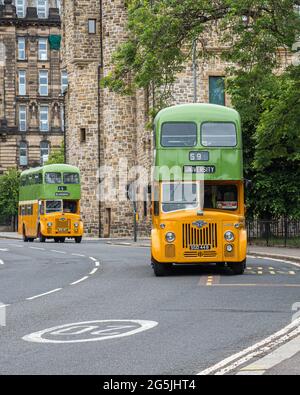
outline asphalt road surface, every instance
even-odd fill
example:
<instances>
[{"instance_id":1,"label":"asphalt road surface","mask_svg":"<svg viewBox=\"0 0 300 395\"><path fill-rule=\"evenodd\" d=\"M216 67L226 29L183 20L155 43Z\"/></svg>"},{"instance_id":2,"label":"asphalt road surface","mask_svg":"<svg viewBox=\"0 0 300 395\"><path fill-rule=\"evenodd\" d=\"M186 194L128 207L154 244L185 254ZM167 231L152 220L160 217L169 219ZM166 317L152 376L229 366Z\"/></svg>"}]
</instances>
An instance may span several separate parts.
<instances>
[{"instance_id":1,"label":"asphalt road surface","mask_svg":"<svg viewBox=\"0 0 300 395\"><path fill-rule=\"evenodd\" d=\"M175 268L171 277L155 278L150 263L150 249L109 245L104 242L84 242L80 245L69 242L64 244L46 243L24 243L20 241L0 240L0 316L0 374L170 374L174 375L195 374L252 345L271 335L292 322L292 306L299 301L300 279L300 268L284 262L250 258L245 276L232 276L230 270L208 266L201 268Z\"/></svg>"}]
</instances>

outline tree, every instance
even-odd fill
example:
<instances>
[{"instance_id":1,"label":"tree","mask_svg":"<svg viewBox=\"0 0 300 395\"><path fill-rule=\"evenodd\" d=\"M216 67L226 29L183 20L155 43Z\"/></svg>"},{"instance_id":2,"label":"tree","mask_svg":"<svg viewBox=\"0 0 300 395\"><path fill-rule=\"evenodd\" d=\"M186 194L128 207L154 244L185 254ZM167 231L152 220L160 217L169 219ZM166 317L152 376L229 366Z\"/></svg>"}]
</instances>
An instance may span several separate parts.
<instances>
[{"instance_id":1,"label":"tree","mask_svg":"<svg viewBox=\"0 0 300 395\"><path fill-rule=\"evenodd\" d=\"M12 224L15 224L15 219L18 213L19 189L19 180L20 174L18 170L14 169L10 169L8 172L0 177L0 216L6 218L11 218Z\"/></svg>"},{"instance_id":2,"label":"tree","mask_svg":"<svg viewBox=\"0 0 300 395\"><path fill-rule=\"evenodd\" d=\"M291 67L284 73L280 75L269 73L261 67L254 68L251 72L239 71L236 76L228 81L228 90L231 96L233 105L241 113L244 139L245 165L246 177L253 180L253 189L248 192L248 214L266 219L283 216L287 217L300 218L300 86L300 66Z\"/></svg>"},{"instance_id":3,"label":"tree","mask_svg":"<svg viewBox=\"0 0 300 395\"><path fill-rule=\"evenodd\" d=\"M62 143L61 147L57 150L52 151L47 162L46 161L46 165L55 164L61 164L65 163L65 152L64 143Z\"/></svg>"},{"instance_id":4,"label":"tree","mask_svg":"<svg viewBox=\"0 0 300 395\"><path fill-rule=\"evenodd\" d=\"M136 88L161 88L156 90L156 97L160 91L162 96L166 91L162 87L166 88L175 82L178 73L182 71L187 60L191 58L192 47L195 40L202 43L205 53L205 34L211 27L211 22L219 21L218 30L220 41L226 45L223 56L233 61L239 66L248 70L258 64L263 64L270 70L276 66L277 60L276 53L278 47L284 47L291 48L300 29L299 22L299 17L294 11L294 6L300 4L300 0L180 0L128 0L128 38L117 50L113 58L114 69L103 81L104 85L117 92L124 94L132 93Z\"/></svg>"}]
</instances>

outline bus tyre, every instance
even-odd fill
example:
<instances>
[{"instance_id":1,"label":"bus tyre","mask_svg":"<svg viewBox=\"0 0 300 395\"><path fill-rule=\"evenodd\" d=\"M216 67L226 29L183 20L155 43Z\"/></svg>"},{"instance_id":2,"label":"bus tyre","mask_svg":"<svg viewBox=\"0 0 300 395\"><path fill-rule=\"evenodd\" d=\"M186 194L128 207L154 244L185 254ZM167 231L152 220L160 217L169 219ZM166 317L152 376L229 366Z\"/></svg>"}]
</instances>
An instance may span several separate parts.
<instances>
[{"instance_id":1,"label":"bus tyre","mask_svg":"<svg viewBox=\"0 0 300 395\"><path fill-rule=\"evenodd\" d=\"M243 275L246 269L246 260L245 260L241 262L232 263L228 263L229 268L232 270L234 275Z\"/></svg>"},{"instance_id":2,"label":"bus tyre","mask_svg":"<svg viewBox=\"0 0 300 395\"><path fill-rule=\"evenodd\" d=\"M47 242L46 241L46 237L42 235L40 228L39 226L38 233L38 238L41 243Z\"/></svg>"},{"instance_id":3,"label":"bus tyre","mask_svg":"<svg viewBox=\"0 0 300 395\"><path fill-rule=\"evenodd\" d=\"M172 264L166 263L159 263L153 259L152 260L152 266L156 277L161 277L168 276L171 272L172 268Z\"/></svg>"},{"instance_id":4,"label":"bus tyre","mask_svg":"<svg viewBox=\"0 0 300 395\"><path fill-rule=\"evenodd\" d=\"M66 238L65 237L61 237L59 240L60 243L64 243Z\"/></svg>"},{"instance_id":5,"label":"bus tyre","mask_svg":"<svg viewBox=\"0 0 300 395\"><path fill-rule=\"evenodd\" d=\"M25 225L23 228L23 241L25 242L29 242L29 239L26 235Z\"/></svg>"},{"instance_id":6,"label":"bus tyre","mask_svg":"<svg viewBox=\"0 0 300 395\"><path fill-rule=\"evenodd\" d=\"M59 243L60 241L60 239L56 237L55 236L54 241L55 243Z\"/></svg>"},{"instance_id":7,"label":"bus tyre","mask_svg":"<svg viewBox=\"0 0 300 395\"><path fill-rule=\"evenodd\" d=\"M77 244L81 243L82 239L82 236L77 236L79 237L75 237L75 243L79 243Z\"/></svg>"}]
</instances>

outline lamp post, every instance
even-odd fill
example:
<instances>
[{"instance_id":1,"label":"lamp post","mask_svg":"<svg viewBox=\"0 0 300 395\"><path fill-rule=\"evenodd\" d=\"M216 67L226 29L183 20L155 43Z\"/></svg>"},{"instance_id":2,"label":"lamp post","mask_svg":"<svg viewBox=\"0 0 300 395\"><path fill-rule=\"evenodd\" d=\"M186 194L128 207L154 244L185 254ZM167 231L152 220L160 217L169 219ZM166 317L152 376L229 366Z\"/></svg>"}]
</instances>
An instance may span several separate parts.
<instances>
[{"instance_id":1,"label":"lamp post","mask_svg":"<svg viewBox=\"0 0 300 395\"><path fill-rule=\"evenodd\" d=\"M194 103L197 103L198 99L197 84L197 41L195 38L193 41L193 50L192 48L193 56L193 61L192 59L193 65L193 85L194 99Z\"/></svg>"}]
</instances>

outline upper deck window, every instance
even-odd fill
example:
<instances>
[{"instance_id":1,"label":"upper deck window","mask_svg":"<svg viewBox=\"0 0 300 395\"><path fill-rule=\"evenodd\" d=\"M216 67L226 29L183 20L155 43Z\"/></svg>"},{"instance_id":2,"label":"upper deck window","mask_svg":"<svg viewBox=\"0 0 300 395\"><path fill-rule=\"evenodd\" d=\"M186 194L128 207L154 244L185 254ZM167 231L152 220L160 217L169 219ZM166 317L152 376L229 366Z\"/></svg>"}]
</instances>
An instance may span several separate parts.
<instances>
[{"instance_id":1,"label":"upper deck window","mask_svg":"<svg viewBox=\"0 0 300 395\"><path fill-rule=\"evenodd\" d=\"M201 142L203 146L208 147L236 147L237 143L237 133L235 125L232 123L215 123L211 122L209 123L205 123L202 125L201 136L202 141Z\"/></svg>"},{"instance_id":2,"label":"upper deck window","mask_svg":"<svg viewBox=\"0 0 300 395\"><path fill-rule=\"evenodd\" d=\"M62 178L61 173L53 172L49 172L45 174L45 180L46 184L61 184L62 182Z\"/></svg>"},{"instance_id":3,"label":"upper deck window","mask_svg":"<svg viewBox=\"0 0 300 395\"><path fill-rule=\"evenodd\" d=\"M80 183L79 174L77 173L64 173L64 184L78 184Z\"/></svg>"},{"instance_id":4,"label":"upper deck window","mask_svg":"<svg viewBox=\"0 0 300 395\"><path fill-rule=\"evenodd\" d=\"M195 123L181 122L175 123L169 122L171 123L164 123L162 127L161 138L161 145L164 147L192 147L196 146L197 142L197 127Z\"/></svg>"}]
</instances>

